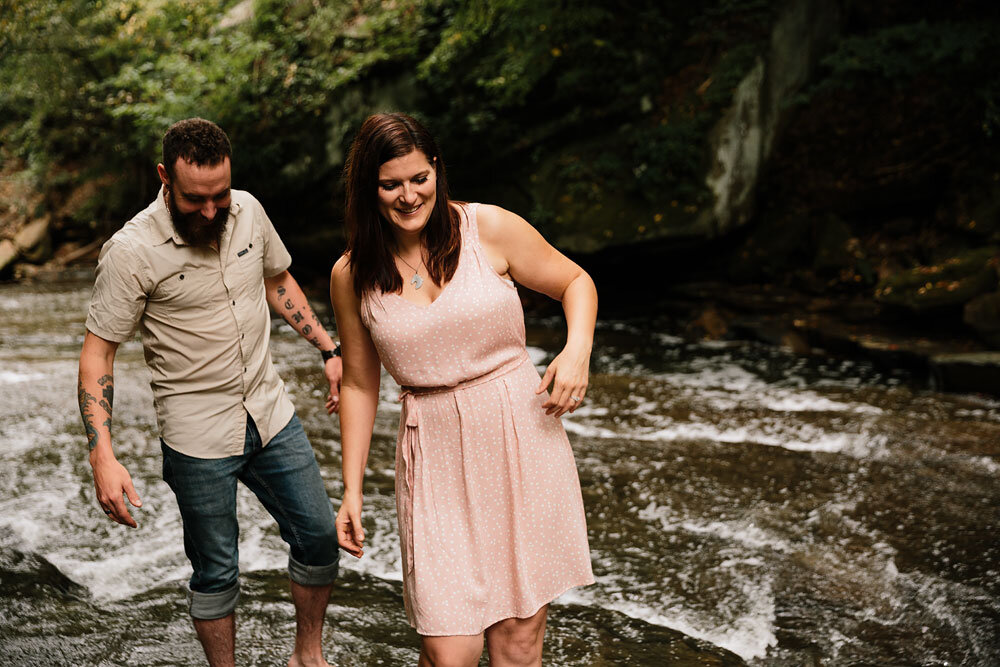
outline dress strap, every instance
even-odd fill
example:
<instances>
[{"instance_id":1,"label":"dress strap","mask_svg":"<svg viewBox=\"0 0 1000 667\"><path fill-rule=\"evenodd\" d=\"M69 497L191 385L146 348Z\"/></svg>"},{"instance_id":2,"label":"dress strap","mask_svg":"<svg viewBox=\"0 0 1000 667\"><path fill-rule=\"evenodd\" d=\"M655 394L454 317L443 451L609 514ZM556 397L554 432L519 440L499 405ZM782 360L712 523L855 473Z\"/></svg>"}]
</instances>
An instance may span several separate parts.
<instances>
[{"instance_id":1,"label":"dress strap","mask_svg":"<svg viewBox=\"0 0 1000 667\"><path fill-rule=\"evenodd\" d=\"M467 234L469 240L474 242L478 247L479 243L477 216L479 206L478 202L467 203L463 206L464 220L464 230Z\"/></svg>"},{"instance_id":2,"label":"dress strap","mask_svg":"<svg viewBox=\"0 0 1000 667\"><path fill-rule=\"evenodd\" d=\"M480 240L478 226L478 215L479 203L468 203L463 208L463 243L467 245L472 252L481 268L489 268L491 272L493 268L488 266L488 261L482 247Z\"/></svg>"}]
</instances>

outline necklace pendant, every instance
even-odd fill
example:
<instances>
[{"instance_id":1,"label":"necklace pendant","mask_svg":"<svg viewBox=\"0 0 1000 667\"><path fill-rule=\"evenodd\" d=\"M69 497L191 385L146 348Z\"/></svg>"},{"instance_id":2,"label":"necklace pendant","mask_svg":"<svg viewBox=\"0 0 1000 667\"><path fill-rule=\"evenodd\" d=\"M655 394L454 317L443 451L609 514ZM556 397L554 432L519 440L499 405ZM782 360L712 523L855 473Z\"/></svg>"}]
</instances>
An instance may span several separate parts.
<instances>
[{"instance_id":1,"label":"necklace pendant","mask_svg":"<svg viewBox=\"0 0 1000 667\"><path fill-rule=\"evenodd\" d=\"M409 282L414 285L414 288L419 290L423 284L423 280L421 276L417 273L415 273Z\"/></svg>"}]
</instances>

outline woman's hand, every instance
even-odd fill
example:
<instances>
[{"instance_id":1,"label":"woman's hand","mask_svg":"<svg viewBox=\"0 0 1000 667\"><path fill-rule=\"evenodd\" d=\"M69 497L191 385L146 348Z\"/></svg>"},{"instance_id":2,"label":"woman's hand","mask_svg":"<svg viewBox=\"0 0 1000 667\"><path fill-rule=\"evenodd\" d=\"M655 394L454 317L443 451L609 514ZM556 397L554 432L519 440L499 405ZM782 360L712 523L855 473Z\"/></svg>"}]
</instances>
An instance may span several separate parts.
<instances>
[{"instance_id":1,"label":"woman's hand","mask_svg":"<svg viewBox=\"0 0 1000 667\"><path fill-rule=\"evenodd\" d=\"M363 502L360 494L345 494L336 519L337 536L340 547L355 557L360 558L363 554L363 544L365 536L361 523L361 511Z\"/></svg>"},{"instance_id":2,"label":"woman's hand","mask_svg":"<svg viewBox=\"0 0 1000 667\"><path fill-rule=\"evenodd\" d=\"M560 417L567 412L573 412L583 401L588 386L590 355L589 350L567 346L553 360L546 369L536 393L540 394L552 383L552 388L549 398L543 405L547 414Z\"/></svg>"}]
</instances>

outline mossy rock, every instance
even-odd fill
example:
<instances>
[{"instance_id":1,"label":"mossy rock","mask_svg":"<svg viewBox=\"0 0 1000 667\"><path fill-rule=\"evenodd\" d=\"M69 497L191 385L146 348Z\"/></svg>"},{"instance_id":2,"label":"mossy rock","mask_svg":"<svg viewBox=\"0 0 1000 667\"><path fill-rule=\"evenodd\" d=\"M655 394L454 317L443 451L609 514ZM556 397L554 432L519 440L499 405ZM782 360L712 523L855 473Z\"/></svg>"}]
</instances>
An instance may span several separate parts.
<instances>
[{"instance_id":1,"label":"mossy rock","mask_svg":"<svg viewBox=\"0 0 1000 667\"><path fill-rule=\"evenodd\" d=\"M527 186L528 197L534 207L530 218L551 242L563 250L579 253L593 253L608 247L626 245L658 239L708 235L698 227L701 205L680 194L657 205L634 192L630 169L614 157L615 136L610 135L569 145L542 158L531 174Z\"/></svg>"},{"instance_id":2,"label":"mossy rock","mask_svg":"<svg viewBox=\"0 0 1000 667\"><path fill-rule=\"evenodd\" d=\"M875 298L881 303L905 307L915 312L921 312L949 306L960 306L978 296L996 290L998 283L997 265L1000 260L1000 248L990 247L970 251L930 266L920 266L901 272L881 281L875 289Z\"/></svg>"}]
</instances>

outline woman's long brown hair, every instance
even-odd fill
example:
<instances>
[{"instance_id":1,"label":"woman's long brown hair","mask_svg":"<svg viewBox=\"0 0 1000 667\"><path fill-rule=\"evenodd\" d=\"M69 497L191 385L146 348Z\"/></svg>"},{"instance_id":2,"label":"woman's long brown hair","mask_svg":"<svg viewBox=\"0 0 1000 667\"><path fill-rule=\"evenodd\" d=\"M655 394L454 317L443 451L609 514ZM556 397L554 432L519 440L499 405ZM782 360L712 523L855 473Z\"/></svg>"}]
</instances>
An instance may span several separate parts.
<instances>
[{"instance_id":1,"label":"woman's long brown hair","mask_svg":"<svg viewBox=\"0 0 1000 667\"><path fill-rule=\"evenodd\" d=\"M426 267L431 280L439 286L451 280L458 266L461 243L459 213L450 205L445 166L440 151L428 131L414 119L402 113L374 114L365 120L353 142L346 161L345 170L347 249L353 274L353 287L358 296L376 288L386 293L402 291L403 281L395 262L396 241L389 222L380 215L378 208L378 175L380 166L390 160L407 155L414 150L419 150L436 169L436 199L428 221L422 233L428 252Z\"/></svg>"}]
</instances>

